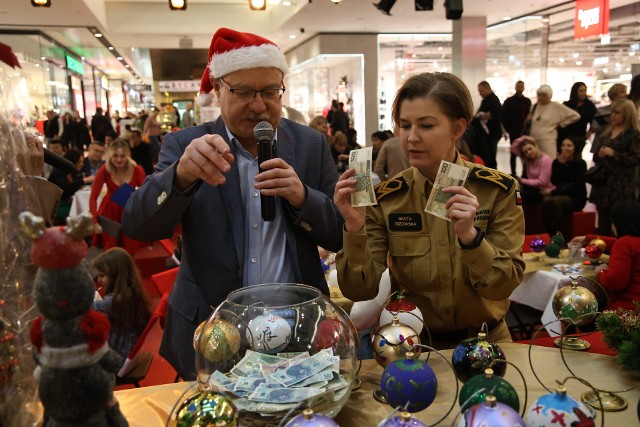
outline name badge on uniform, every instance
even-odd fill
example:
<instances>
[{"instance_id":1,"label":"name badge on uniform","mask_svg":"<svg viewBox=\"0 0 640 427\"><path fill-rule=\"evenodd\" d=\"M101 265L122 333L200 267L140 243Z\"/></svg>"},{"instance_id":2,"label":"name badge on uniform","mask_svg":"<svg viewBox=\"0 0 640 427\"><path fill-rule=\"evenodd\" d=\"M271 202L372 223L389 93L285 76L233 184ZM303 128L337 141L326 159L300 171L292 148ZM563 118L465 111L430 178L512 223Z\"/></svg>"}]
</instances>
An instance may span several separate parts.
<instances>
[{"instance_id":1,"label":"name badge on uniform","mask_svg":"<svg viewBox=\"0 0 640 427\"><path fill-rule=\"evenodd\" d=\"M422 218L420 213L390 213L389 216L389 227L391 231L418 231L422 230Z\"/></svg>"}]
</instances>

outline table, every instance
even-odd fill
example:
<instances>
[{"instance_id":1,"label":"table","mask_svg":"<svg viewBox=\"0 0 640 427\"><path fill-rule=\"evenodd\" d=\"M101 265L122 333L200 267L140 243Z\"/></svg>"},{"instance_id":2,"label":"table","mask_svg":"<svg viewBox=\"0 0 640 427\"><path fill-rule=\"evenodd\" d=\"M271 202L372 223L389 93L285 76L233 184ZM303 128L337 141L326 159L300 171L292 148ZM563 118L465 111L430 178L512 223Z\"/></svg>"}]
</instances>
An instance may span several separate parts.
<instances>
[{"instance_id":1,"label":"table","mask_svg":"<svg viewBox=\"0 0 640 427\"><path fill-rule=\"evenodd\" d=\"M565 358L573 371L596 387L607 390L619 390L635 387L635 389L621 394L629 403L629 408L621 412L605 414L605 426L638 425L636 406L640 397L640 379L623 372L612 356L566 351ZM164 427L167 416L182 393L191 383L183 382L174 384L116 391L115 395L131 427ZM370 427L378 425L391 411L391 407L379 403L372 398L372 392L378 385L382 370L373 360L365 360L358 376L362 381L362 387L352 393L347 403L335 419L341 427ZM446 414L455 396L455 383L449 365L440 357L433 355L429 363L438 378L438 393L435 401L429 408L416 414L417 418L430 425ZM548 388L554 389L556 379L561 381L571 375L562 363L559 349L533 346L532 351L532 361L537 374ZM508 361L517 365L525 377L528 391L527 409L540 396L548 393L535 379L528 362L529 345L511 343L500 343ZM524 385L516 370L510 366L504 378L516 388L524 407ZM565 384L570 395L577 398L589 388L574 380L569 380ZM457 402L455 408L442 425L451 425L458 407ZM444 350L442 354L450 360L452 350ZM600 419L602 415L598 412L596 426L600 426Z\"/></svg>"},{"instance_id":2,"label":"table","mask_svg":"<svg viewBox=\"0 0 640 427\"><path fill-rule=\"evenodd\" d=\"M71 206L69 216L78 216L86 212L90 212L89 203L91 191L91 186L86 186L75 192L73 197ZM97 206L99 206L102 199L106 193L106 186L104 186L98 198L97 202Z\"/></svg>"},{"instance_id":3,"label":"table","mask_svg":"<svg viewBox=\"0 0 640 427\"><path fill-rule=\"evenodd\" d=\"M548 258L543 255L535 253L528 253L524 254L526 265L523 282L513 291L509 298L512 301L532 307L543 312L541 320L544 325L557 319L552 308L553 297L560 286L570 279L570 275L561 273L553 270L553 265L567 263L567 250L563 250L558 258ZM583 270L580 275L596 280L595 267L582 265ZM560 325L556 322L549 324L546 328L548 333L553 336L559 336ZM603 255L600 259L604 262L608 261L608 255Z\"/></svg>"}]
</instances>

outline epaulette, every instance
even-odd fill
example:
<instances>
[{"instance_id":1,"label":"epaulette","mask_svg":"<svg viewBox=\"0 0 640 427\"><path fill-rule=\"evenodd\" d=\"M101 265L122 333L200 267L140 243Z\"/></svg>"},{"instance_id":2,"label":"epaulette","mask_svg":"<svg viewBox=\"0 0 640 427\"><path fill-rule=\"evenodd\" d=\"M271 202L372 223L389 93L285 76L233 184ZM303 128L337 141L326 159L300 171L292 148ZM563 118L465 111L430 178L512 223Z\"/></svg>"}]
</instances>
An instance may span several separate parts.
<instances>
[{"instance_id":1,"label":"epaulette","mask_svg":"<svg viewBox=\"0 0 640 427\"><path fill-rule=\"evenodd\" d=\"M488 181L496 185L501 188L505 192L509 192L513 186L515 181L513 177L496 170L480 166L481 167L474 167L471 171L469 175L469 179L476 179Z\"/></svg>"},{"instance_id":2,"label":"epaulette","mask_svg":"<svg viewBox=\"0 0 640 427\"><path fill-rule=\"evenodd\" d=\"M405 179L401 177L394 178L384 181L379 184L374 188L376 196L376 200L379 201L384 197L389 194L408 189L409 187Z\"/></svg>"}]
</instances>

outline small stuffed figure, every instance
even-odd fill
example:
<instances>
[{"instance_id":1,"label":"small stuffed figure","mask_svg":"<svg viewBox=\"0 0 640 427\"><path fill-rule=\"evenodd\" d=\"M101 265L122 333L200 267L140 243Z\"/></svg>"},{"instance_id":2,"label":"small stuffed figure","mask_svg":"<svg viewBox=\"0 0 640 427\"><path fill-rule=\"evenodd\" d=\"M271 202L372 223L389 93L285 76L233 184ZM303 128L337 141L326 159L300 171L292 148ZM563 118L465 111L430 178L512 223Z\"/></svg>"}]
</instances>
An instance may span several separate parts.
<instances>
[{"instance_id":1,"label":"small stuffed figure","mask_svg":"<svg viewBox=\"0 0 640 427\"><path fill-rule=\"evenodd\" d=\"M54 227L45 229L43 219L25 211L20 216L21 229L33 239L31 259L39 268L35 278L34 289L35 302L42 315L35 319L31 327L30 336L38 366L34 375L39 379L39 396L45 409L44 427L71 426L128 426L113 396L115 375L122 363L121 357L109 347L107 342L110 325L106 316L91 309L95 291L94 283L84 258L88 248L83 237L92 233L92 217L88 215L69 219L66 227Z\"/></svg>"}]
</instances>

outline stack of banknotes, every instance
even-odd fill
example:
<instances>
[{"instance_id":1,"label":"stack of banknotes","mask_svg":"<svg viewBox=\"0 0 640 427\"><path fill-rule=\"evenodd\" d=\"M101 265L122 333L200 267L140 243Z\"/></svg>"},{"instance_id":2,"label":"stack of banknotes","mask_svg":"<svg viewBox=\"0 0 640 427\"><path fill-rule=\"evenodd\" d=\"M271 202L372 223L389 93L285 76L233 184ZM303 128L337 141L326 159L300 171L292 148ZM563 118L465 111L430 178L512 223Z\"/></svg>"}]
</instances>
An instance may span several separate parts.
<instances>
[{"instance_id":1,"label":"stack of banknotes","mask_svg":"<svg viewBox=\"0 0 640 427\"><path fill-rule=\"evenodd\" d=\"M305 402L324 402L325 406L332 406L332 402L337 402L346 396L350 390L350 383L340 372L340 357L333 355L332 349L328 347L311 356L308 352L264 354L248 350L243 358L226 374L216 371L211 375L209 381L213 390L227 393L240 411L254 412L267 415L282 411L287 411Z\"/></svg>"}]
</instances>

